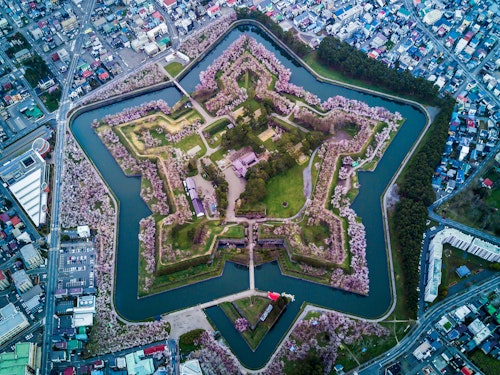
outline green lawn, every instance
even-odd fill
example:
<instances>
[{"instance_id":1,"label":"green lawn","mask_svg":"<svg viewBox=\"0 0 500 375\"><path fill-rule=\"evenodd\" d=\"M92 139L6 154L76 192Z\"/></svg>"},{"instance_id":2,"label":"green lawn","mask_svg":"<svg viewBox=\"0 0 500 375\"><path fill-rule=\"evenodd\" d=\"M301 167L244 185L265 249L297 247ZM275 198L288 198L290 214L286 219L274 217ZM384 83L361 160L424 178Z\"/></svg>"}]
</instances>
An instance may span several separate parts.
<instances>
[{"instance_id":1,"label":"green lawn","mask_svg":"<svg viewBox=\"0 0 500 375\"><path fill-rule=\"evenodd\" d=\"M175 145L176 148L178 148L187 153L190 150L197 145L200 146L201 150L196 153L196 156L200 157L204 155L206 152L206 148L202 140L198 134L195 133L185 137L177 143Z\"/></svg>"},{"instance_id":2,"label":"green lawn","mask_svg":"<svg viewBox=\"0 0 500 375\"><path fill-rule=\"evenodd\" d=\"M252 325L256 324L259 320L260 317L264 311L270 303L270 301L268 298L257 296L253 296L247 298L241 299L234 302L243 313L245 317L250 323Z\"/></svg>"},{"instance_id":3,"label":"green lawn","mask_svg":"<svg viewBox=\"0 0 500 375\"><path fill-rule=\"evenodd\" d=\"M208 126L203 130L212 136L213 136L219 132L225 130L230 123L231 122L227 119L223 118L214 122Z\"/></svg>"},{"instance_id":4,"label":"green lawn","mask_svg":"<svg viewBox=\"0 0 500 375\"><path fill-rule=\"evenodd\" d=\"M235 225L228 228L228 229L222 236L226 238L243 238L244 236L244 227L241 225Z\"/></svg>"},{"instance_id":5,"label":"green lawn","mask_svg":"<svg viewBox=\"0 0 500 375\"><path fill-rule=\"evenodd\" d=\"M480 350L476 350L468 357L487 375L495 375L500 374L500 361L492 357L485 354Z\"/></svg>"},{"instance_id":6,"label":"green lawn","mask_svg":"<svg viewBox=\"0 0 500 375\"><path fill-rule=\"evenodd\" d=\"M285 173L272 177L266 184L267 194L264 202L267 209L267 216L270 217L286 218L295 215L304 204L305 202L305 198L303 192L303 177L302 172L305 166L303 165L296 165ZM286 207L283 206L283 202L287 203Z\"/></svg>"},{"instance_id":7,"label":"green lawn","mask_svg":"<svg viewBox=\"0 0 500 375\"><path fill-rule=\"evenodd\" d=\"M185 333L181 335L179 339L179 349L184 353L182 354L186 354L196 349L197 349L197 347L194 343L201 335L204 331L203 329L196 329Z\"/></svg>"},{"instance_id":8,"label":"green lawn","mask_svg":"<svg viewBox=\"0 0 500 375\"><path fill-rule=\"evenodd\" d=\"M215 165L217 161L222 160L225 154L227 153L226 150L221 148L221 149L218 150L210 155L210 159Z\"/></svg>"},{"instance_id":9,"label":"green lawn","mask_svg":"<svg viewBox=\"0 0 500 375\"><path fill-rule=\"evenodd\" d=\"M497 208L495 209L500 209L500 187L495 187L491 192L486 200L487 203L492 207Z\"/></svg>"},{"instance_id":10,"label":"green lawn","mask_svg":"<svg viewBox=\"0 0 500 375\"><path fill-rule=\"evenodd\" d=\"M177 76L183 69L184 68L182 64L178 62L174 62L170 63L164 67L167 72L173 77Z\"/></svg>"},{"instance_id":11,"label":"green lawn","mask_svg":"<svg viewBox=\"0 0 500 375\"><path fill-rule=\"evenodd\" d=\"M47 91L41 94L40 98L49 112L53 112L59 108L59 103L62 91L58 89L51 93Z\"/></svg>"},{"instance_id":12,"label":"green lawn","mask_svg":"<svg viewBox=\"0 0 500 375\"><path fill-rule=\"evenodd\" d=\"M268 325L261 322L256 327L253 331L249 329L241 333L243 337L252 350L255 350L268 331ZM230 320L233 324L237 318L240 318L240 315L234 307L230 302L225 302L219 305L219 306Z\"/></svg>"},{"instance_id":13,"label":"green lawn","mask_svg":"<svg viewBox=\"0 0 500 375\"><path fill-rule=\"evenodd\" d=\"M320 246L324 245L324 240L329 237L329 228L324 222L319 225L313 226L309 226L305 225L304 220L300 225L302 229L302 236L305 243L314 243Z\"/></svg>"},{"instance_id":14,"label":"green lawn","mask_svg":"<svg viewBox=\"0 0 500 375\"><path fill-rule=\"evenodd\" d=\"M473 274L482 269L487 269L491 263L481 258L446 244L444 245L442 261L442 279L440 287L439 286L440 294L437 301L442 300L445 296L445 294L441 295L441 293L449 287L463 280L467 280L464 278L460 279L456 272L457 268L465 264Z\"/></svg>"}]
</instances>

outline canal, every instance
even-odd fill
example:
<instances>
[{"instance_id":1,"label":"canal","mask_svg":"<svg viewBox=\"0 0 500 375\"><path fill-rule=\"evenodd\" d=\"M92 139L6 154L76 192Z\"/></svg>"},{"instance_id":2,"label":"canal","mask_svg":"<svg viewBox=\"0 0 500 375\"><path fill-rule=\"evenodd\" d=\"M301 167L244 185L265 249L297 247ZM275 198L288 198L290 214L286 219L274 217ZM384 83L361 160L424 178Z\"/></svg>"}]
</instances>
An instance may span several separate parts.
<instances>
[{"instance_id":1,"label":"canal","mask_svg":"<svg viewBox=\"0 0 500 375\"><path fill-rule=\"evenodd\" d=\"M338 95L367 102L371 106L383 106L394 112L399 111L406 120L374 172L363 172L359 174L360 189L359 194L353 204L353 208L362 219L366 228L367 244L367 260L370 273L370 293L366 297L281 275L276 262L260 266L255 269L256 288L265 291L287 292L295 295L296 301L291 303L278 322L268 334L256 351L252 352L218 307L206 309L207 315L213 321L243 365L249 368L260 368L265 364L282 337L293 322L303 302L308 302L340 311L369 318L375 318L385 313L391 304L390 284L381 210L380 196L425 125L425 115L414 107L316 80L308 71L300 66L262 32L254 27L244 26L233 30L179 82L189 92L194 91L200 73L235 40L244 32L255 38L276 55L286 67L292 71L292 83L304 87L324 100L331 96ZM207 281L139 299L137 282L138 266L138 232L140 219L149 215L150 211L139 195L140 179L136 177L126 177L90 126L93 120L154 99L163 99L172 106L182 96L175 88L171 87L156 92L143 95L84 113L73 119L72 130L77 140L92 160L120 203L116 274L115 307L124 318L131 320L141 320L208 301L248 289L248 269L231 263L226 264L222 276Z\"/></svg>"}]
</instances>

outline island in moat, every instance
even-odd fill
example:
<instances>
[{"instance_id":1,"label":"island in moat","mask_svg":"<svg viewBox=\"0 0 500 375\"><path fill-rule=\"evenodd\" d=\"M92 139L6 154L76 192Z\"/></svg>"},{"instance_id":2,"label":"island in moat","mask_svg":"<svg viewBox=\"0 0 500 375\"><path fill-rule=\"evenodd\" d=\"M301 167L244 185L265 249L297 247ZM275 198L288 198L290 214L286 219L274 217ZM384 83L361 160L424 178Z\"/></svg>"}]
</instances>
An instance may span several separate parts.
<instances>
[{"instance_id":1,"label":"island in moat","mask_svg":"<svg viewBox=\"0 0 500 375\"><path fill-rule=\"evenodd\" d=\"M151 211L151 215L140 220L138 296L143 297L220 275L225 261L229 260L250 267L250 290L259 298L252 280L254 265L277 260L283 273L363 295L369 294L369 285L364 225L349 204L358 193L357 170L374 168L403 120L400 114L338 96L323 100L290 82L290 73L271 52L251 37L242 35L200 75L200 83L193 94L184 97L171 107L164 100L155 100L94 121L93 127L126 175L141 177L141 196ZM106 326L120 322L112 306L113 256L103 249L101 256L100 295L102 308L107 311L97 325L104 330L96 335L115 342ZM255 348L272 324L254 334L260 324L251 324L266 312L269 302L247 314L238 306L245 305L245 297L223 308L237 330L246 333L245 341ZM68 136L67 169L77 171L84 160L72 138ZM109 249L113 229L109 227L96 236L97 248ZM159 334L169 327L151 322L152 335ZM109 193L101 186L100 198L87 204L103 208L98 200ZM112 205L111 198L106 198L105 206ZM76 224L69 219L65 224L70 227Z\"/></svg>"}]
</instances>

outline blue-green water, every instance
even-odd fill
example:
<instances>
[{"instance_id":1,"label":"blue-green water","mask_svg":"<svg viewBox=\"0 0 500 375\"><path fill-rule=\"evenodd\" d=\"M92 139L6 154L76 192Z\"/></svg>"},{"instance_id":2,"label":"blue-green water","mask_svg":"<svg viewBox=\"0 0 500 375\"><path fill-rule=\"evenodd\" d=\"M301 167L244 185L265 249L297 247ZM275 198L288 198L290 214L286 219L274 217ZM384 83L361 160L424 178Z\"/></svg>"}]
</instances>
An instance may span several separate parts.
<instances>
[{"instance_id":1,"label":"blue-green water","mask_svg":"<svg viewBox=\"0 0 500 375\"><path fill-rule=\"evenodd\" d=\"M422 112L410 106L367 94L318 81L302 67L296 65L284 51L279 48L256 28L240 28L234 30L181 80L181 85L188 91L193 91L199 80L199 72L205 69L232 42L245 31L275 53L286 67L292 70L292 82L304 87L324 100L330 96L339 95L364 101L373 106L382 106L402 114L406 121L390 146L374 172L360 172L359 179L361 188L353 206L365 225L367 238L367 259L370 272L370 294L366 297L357 295L281 275L275 262L257 267L255 274L256 288L265 291L269 290L294 294L296 299L253 353L218 307L208 309L207 314L222 334L243 365L252 368L262 367L270 356L281 338L290 326L304 301L369 318L381 316L389 307L391 302L388 268L381 212L380 196L425 125L425 117ZM90 126L93 119L116 113L127 107L135 106L148 101L161 98L173 105L181 96L175 88L168 88L84 113L74 119L72 127L74 135L96 166L120 202L115 302L118 312L127 319L139 320L184 308L248 289L248 269L228 262L221 277L141 299L137 299L138 239L139 220L151 213L139 195L140 178L126 177Z\"/></svg>"}]
</instances>

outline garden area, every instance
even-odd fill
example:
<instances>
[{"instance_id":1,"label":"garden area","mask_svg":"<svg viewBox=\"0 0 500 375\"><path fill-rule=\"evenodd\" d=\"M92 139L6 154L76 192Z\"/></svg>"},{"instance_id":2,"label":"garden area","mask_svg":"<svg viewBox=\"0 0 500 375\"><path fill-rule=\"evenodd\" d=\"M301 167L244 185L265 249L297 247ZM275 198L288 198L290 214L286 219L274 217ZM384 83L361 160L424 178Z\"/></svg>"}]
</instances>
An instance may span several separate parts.
<instances>
[{"instance_id":1,"label":"garden area","mask_svg":"<svg viewBox=\"0 0 500 375\"><path fill-rule=\"evenodd\" d=\"M241 333L243 337L252 350L255 350L267 333L274 325L277 321L289 302L288 298L280 296L275 302L265 297L253 296L232 302L225 302L219 305L222 310L234 325L236 330Z\"/></svg>"},{"instance_id":2,"label":"garden area","mask_svg":"<svg viewBox=\"0 0 500 375\"><path fill-rule=\"evenodd\" d=\"M167 72L173 77L175 77L182 71L184 67L181 63L177 62L171 62L164 67Z\"/></svg>"},{"instance_id":3,"label":"garden area","mask_svg":"<svg viewBox=\"0 0 500 375\"><path fill-rule=\"evenodd\" d=\"M464 265L470 270L470 274L473 275L484 270L497 268L494 263L492 263L475 255L459 249L455 248L448 244L445 244L443 248L442 267L442 275L441 284L439 287L439 293L437 301L439 301L445 298L448 292L448 288L456 284L461 281L465 281L469 285L471 283L466 281L467 277L460 278L456 271L460 267Z\"/></svg>"}]
</instances>

